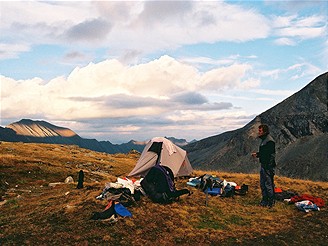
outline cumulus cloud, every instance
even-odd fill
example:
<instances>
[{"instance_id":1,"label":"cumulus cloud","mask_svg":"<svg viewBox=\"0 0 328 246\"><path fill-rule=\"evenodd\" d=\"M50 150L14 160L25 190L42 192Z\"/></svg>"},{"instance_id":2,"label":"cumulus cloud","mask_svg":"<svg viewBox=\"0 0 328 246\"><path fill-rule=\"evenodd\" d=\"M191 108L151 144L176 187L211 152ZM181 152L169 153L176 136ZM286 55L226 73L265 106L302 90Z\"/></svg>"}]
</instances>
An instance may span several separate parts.
<instances>
[{"instance_id":1,"label":"cumulus cloud","mask_svg":"<svg viewBox=\"0 0 328 246\"><path fill-rule=\"evenodd\" d=\"M242 79L251 68L251 66L247 64L233 64L230 66L217 68L209 71L203 74L201 78L201 87L205 90L214 90L218 91L228 89L232 89L238 87L243 87L243 83Z\"/></svg>"},{"instance_id":2,"label":"cumulus cloud","mask_svg":"<svg viewBox=\"0 0 328 246\"><path fill-rule=\"evenodd\" d=\"M196 68L176 60L171 57L165 56L147 63L127 66L114 59L96 63L91 63L85 67L77 68L67 77L58 77L47 82L39 78L28 80L15 80L7 77L1 76L2 94L2 117L7 119L15 117L22 118L30 118L53 119L57 121L64 121L85 122L100 119L110 122L115 121L115 129L121 129L119 123L129 126L130 131L136 131L142 127L140 122L149 123L155 123L165 131L177 124L184 124L190 126L209 118L212 113L220 111L231 111L234 107L231 102L217 101L210 98L205 94L215 86L215 90L223 90L243 88L243 82L248 83L247 66L240 64L207 72L201 72ZM213 82L216 73L218 79Z\"/></svg>"}]
</instances>

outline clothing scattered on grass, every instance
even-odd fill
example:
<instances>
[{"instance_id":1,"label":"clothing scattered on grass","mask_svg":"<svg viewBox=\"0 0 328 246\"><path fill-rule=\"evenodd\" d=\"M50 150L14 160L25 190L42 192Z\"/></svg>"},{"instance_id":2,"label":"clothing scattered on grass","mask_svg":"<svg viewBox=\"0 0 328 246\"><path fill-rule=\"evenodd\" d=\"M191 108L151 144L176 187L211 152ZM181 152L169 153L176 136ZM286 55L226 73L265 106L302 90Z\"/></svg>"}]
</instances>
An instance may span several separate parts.
<instances>
[{"instance_id":1,"label":"clothing scattered on grass","mask_svg":"<svg viewBox=\"0 0 328 246\"><path fill-rule=\"evenodd\" d=\"M296 202L295 205L300 211L308 212L313 211L320 211L320 208L314 203L308 200L302 200L304 201Z\"/></svg>"},{"instance_id":2,"label":"clothing scattered on grass","mask_svg":"<svg viewBox=\"0 0 328 246\"><path fill-rule=\"evenodd\" d=\"M99 212L94 212L92 216L91 217L92 220L102 220L110 218L113 216L115 217L116 216L116 212L114 208L115 205L113 201L110 201L104 210L105 211Z\"/></svg>"},{"instance_id":3,"label":"clothing scattered on grass","mask_svg":"<svg viewBox=\"0 0 328 246\"><path fill-rule=\"evenodd\" d=\"M324 207L325 205L325 203L323 199L319 197L315 197L311 195L307 194L302 194L304 195L296 196L291 197L291 199L290 203L294 203L307 200L310 201L315 204L319 207Z\"/></svg>"},{"instance_id":4,"label":"clothing scattered on grass","mask_svg":"<svg viewBox=\"0 0 328 246\"><path fill-rule=\"evenodd\" d=\"M119 215L123 217L132 217L132 216L131 212L120 203L116 203L114 209L115 207L115 212Z\"/></svg>"},{"instance_id":5,"label":"clothing scattered on grass","mask_svg":"<svg viewBox=\"0 0 328 246\"><path fill-rule=\"evenodd\" d=\"M248 189L248 185L244 184L242 186L238 186L237 183L230 181L222 180L219 178L215 176L213 176L209 174L205 174L198 177L190 178L187 183L187 185L200 189L205 193L208 194L215 196L217 195L223 197L231 197L235 195L244 195L247 193Z\"/></svg>"},{"instance_id":6,"label":"clothing scattered on grass","mask_svg":"<svg viewBox=\"0 0 328 246\"><path fill-rule=\"evenodd\" d=\"M288 191L282 190L281 192L277 192L278 190L276 191L275 189L275 199L278 201L286 201L284 200L289 199L293 197L293 196L297 196L298 194L297 192L293 191Z\"/></svg>"},{"instance_id":7,"label":"clothing scattered on grass","mask_svg":"<svg viewBox=\"0 0 328 246\"><path fill-rule=\"evenodd\" d=\"M117 182L116 183L110 182L105 184L105 187L100 195L96 197L96 199L101 200L105 199L110 200L117 201L124 205L125 206L130 206L135 204L135 202L140 200L141 196L141 195L145 195L144 191L143 191L141 186L140 183L142 179L138 180L131 180L127 178L121 179L123 178L117 178Z\"/></svg>"}]
</instances>

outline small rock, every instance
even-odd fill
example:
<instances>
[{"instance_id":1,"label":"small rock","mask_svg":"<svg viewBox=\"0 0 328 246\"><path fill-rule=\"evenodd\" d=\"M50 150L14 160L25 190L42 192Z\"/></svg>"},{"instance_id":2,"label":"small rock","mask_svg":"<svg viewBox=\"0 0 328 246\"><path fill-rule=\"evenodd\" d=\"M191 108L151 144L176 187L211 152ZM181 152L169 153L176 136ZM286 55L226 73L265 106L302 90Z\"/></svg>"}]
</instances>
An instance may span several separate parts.
<instances>
[{"instance_id":1,"label":"small rock","mask_svg":"<svg viewBox=\"0 0 328 246\"><path fill-rule=\"evenodd\" d=\"M67 183L73 183L74 181L72 177L70 176L68 176L65 180L64 182Z\"/></svg>"}]
</instances>

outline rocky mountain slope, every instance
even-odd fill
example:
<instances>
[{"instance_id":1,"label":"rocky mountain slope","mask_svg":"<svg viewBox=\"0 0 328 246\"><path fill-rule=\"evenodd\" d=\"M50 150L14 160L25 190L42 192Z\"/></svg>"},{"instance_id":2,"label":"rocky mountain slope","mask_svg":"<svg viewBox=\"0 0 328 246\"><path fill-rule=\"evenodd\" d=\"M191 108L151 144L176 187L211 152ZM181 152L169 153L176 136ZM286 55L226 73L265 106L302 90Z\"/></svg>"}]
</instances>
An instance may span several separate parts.
<instances>
[{"instance_id":1,"label":"rocky mountain slope","mask_svg":"<svg viewBox=\"0 0 328 246\"><path fill-rule=\"evenodd\" d=\"M217 170L250 173L258 171L259 163L250 156L251 152L257 150L260 141L257 137L257 129L259 124L264 123L270 126L272 136L275 138L277 150L277 173L284 176L307 179L328 181L328 126L327 93L328 73L324 73L315 79L302 89L277 105L259 115L254 119L242 128L215 136L203 139L197 142L185 146L190 160L194 167L205 170Z\"/></svg>"},{"instance_id":2,"label":"rocky mountain slope","mask_svg":"<svg viewBox=\"0 0 328 246\"><path fill-rule=\"evenodd\" d=\"M56 126L44 121L35 121L24 119L20 121L15 123L11 124L7 127L13 130L19 135L21 135L27 137L38 137L42 138L53 137L59 137L68 138L73 137L78 135L73 131L67 128L60 127Z\"/></svg>"}]
</instances>

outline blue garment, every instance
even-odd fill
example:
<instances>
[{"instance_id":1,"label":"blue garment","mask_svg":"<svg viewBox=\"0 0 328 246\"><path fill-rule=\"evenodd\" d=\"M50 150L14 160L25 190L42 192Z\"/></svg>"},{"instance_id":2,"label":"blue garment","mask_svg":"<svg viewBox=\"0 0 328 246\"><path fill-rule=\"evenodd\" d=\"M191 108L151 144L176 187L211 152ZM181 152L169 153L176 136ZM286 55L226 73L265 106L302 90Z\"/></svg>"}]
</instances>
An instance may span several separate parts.
<instances>
[{"instance_id":1,"label":"blue garment","mask_svg":"<svg viewBox=\"0 0 328 246\"><path fill-rule=\"evenodd\" d=\"M127 209L120 203L116 203L114 207L116 213L123 217L132 217L132 216L131 212Z\"/></svg>"}]
</instances>

